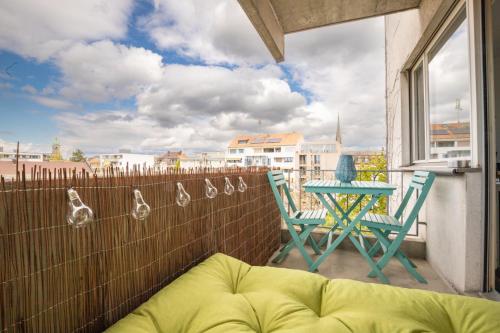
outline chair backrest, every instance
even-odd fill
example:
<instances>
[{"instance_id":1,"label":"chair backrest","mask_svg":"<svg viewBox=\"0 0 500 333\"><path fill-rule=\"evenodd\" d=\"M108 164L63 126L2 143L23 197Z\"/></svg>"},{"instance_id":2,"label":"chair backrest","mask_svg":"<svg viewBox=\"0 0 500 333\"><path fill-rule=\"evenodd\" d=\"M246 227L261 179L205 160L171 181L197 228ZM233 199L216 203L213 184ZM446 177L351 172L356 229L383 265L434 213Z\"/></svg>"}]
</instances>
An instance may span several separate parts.
<instances>
[{"instance_id":1,"label":"chair backrest","mask_svg":"<svg viewBox=\"0 0 500 333\"><path fill-rule=\"evenodd\" d=\"M294 214L297 210L296 206L293 200L288 187L282 170L272 170L267 173L270 185L283 218L288 218L289 216L282 197L281 192L283 192L286 196L291 209Z\"/></svg>"},{"instance_id":2,"label":"chair backrest","mask_svg":"<svg viewBox=\"0 0 500 333\"><path fill-rule=\"evenodd\" d=\"M410 183L407 191L403 199L401 204L395 214L395 218L399 219L403 214L404 210L406 209L411 198L415 190L419 191L418 197L415 202L407 218L404 222L404 228L409 229L416 219L421 208L430 190L435 178L435 174L433 172L421 171L415 171Z\"/></svg>"}]
</instances>

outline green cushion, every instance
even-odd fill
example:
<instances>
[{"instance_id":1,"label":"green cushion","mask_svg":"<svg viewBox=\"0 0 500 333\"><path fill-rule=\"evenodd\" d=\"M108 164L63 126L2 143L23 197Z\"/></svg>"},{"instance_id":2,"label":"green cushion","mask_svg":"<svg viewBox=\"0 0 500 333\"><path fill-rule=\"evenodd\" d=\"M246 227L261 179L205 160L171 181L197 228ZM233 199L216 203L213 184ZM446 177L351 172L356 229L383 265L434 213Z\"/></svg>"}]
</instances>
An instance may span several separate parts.
<instances>
[{"instance_id":1,"label":"green cushion","mask_svg":"<svg viewBox=\"0 0 500 333\"><path fill-rule=\"evenodd\" d=\"M222 254L216 254L184 274L130 314L108 329L108 333L193 332L267 332L279 333L352 332L500 332L500 303L480 299L345 280L329 280L319 275L302 271L278 268L252 266Z\"/></svg>"}]
</instances>

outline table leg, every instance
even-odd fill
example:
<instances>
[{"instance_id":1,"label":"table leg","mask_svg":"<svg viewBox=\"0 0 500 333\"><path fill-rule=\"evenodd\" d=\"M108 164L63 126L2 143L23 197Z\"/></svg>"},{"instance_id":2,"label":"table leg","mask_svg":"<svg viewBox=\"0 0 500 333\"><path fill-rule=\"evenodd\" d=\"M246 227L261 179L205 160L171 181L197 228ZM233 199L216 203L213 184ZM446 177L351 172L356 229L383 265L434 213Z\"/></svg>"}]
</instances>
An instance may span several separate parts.
<instances>
[{"instance_id":1,"label":"table leg","mask_svg":"<svg viewBox=\"0 0 500 333\"><path fill-rule=\"evenodd\" d=\"M348 222L346 226L340 235L310 267L310 271L315 271L319 266L339 245L348 236L359 252L363 255L382 282L388 283L388 280L385 276L379 269L360 244L351 234L352 231L357 230L356 225L361 219L374 205L379 199L380 195L373 195L370 201L352 221ZM323 196L318 196L327 209L330 211L337 222L342 225L344 223L337 214L333 210L331 206L326 201Z\"/></svg>"}]
</instances>

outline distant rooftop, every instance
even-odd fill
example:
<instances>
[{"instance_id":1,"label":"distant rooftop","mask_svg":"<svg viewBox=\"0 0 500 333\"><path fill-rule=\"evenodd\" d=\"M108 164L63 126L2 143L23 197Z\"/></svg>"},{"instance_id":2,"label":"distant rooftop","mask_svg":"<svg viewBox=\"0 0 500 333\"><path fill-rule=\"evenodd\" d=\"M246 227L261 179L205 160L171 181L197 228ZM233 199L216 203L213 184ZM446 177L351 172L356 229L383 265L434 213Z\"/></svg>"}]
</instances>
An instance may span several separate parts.
<instances>
[{"instance_id":1,"label":"distant rooftop","mask_svg":"<svg viewBox=\"0 0 500 333\"><path fill-rule=\"evenodd\" d=\"M431 125L431 139L435 141L440 140L470 140L470 122L455 122L453 123L437 123Z\"/></svg>"},{"instance_id":2,"label":"distant rooftop","mask_svg":"<svg viewBox=\"0 0 500 333\"><path fill-rule=\"evenodd\" d=\"M54 170L55 169L65 169L70 172L75 169L77 173L81 172L83 170L86 172L92 173L92 171L86 163L82 162L61 161L41 162L31 162L19 161L19 169L21 172L23 164L25 166L26 174L28 178L33 168L42 169ZM16 176L16 163L9 161L0 161L0 175L6 178L12 178Z\"/></svg>"},{"instance_id":3,"label":"distant rooftop","mask_svg":"<svg viewBox=\"0 0 500 333\"><path fill-rule=\"evenodd\" d=\"M228 147L231 148L258 147L263 147L290 146L294 146L298 144L303 141L303 135L299 133L295 132L289 133L266 134L250 135L240 135L234 138L230 143Z\"/></svg>"},{"instance_id":4,"label":"distant rooftop","mask_svg":"<svg viewBox=\"0 0 500 333\"><path fill-rule=\"evenodd\" d=\"M300 151L306 153L333 153L337 152L337 142L333 141L328 141L326 142L305 142L300 145Z\"/></svg>"}]
</instances>

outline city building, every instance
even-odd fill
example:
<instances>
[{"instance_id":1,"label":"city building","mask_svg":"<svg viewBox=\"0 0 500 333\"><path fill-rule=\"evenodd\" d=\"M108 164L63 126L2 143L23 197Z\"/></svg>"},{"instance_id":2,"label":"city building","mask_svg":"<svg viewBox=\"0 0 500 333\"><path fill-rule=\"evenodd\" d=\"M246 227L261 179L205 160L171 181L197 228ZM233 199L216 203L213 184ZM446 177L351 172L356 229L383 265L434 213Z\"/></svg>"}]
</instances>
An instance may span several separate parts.
<instances>
[{"instance_id":1,"label":"city building","mask_svg":"<svg viewBox=\"0 0 500 333\"><path fill-rule=\"evenodd\" d=\"M113 154L102 154L98 155L99 163L99 169L101 170L109 167L118 168L125 171L128 167L129 170L135 169L139 169L152 168L155 166L155 156L146 154L119 153Z\"/></svg>"},{"instance_id":2,"label":"city building","mask_svg":"<svg viewBox=\"0 0 500 333\"><path fill-rule=\"evenodd\" d=\"M2 147L0 147L0 161L15 161L19 157L19 161L26 162L39 162L48 161L51 155L50 153L23 152L19 152L19 155L16 151L10 152L4 152Z\"/></svg>"},{"instance_id":3,"label":"city building","mask_svg":"<svg viewBox=\"0 0 500 333\"><path fill-rule=\"evenodd\" d=\"M470 159L470 122L461 123L463 122L454 122L452 123L436 123L431 126L431 159L445 159L449 158L466 159Z\"/></svg>"},{"instance_id":4,"label":"city building","mask_svg":"<svg viewBox=\"0 0 500 333\"><path fill-rule=\"evenodd\" d=\"M53 143L52 146L52 151L49 159L51 160L49 161L59 161L63 160L61 149L61 145L58 139L59 138L55 138Z\"/></svg>"},{"instance_id":5,"label":"city building","mask_svg":"<svg viewBox=\"0 0 500 333\"><path fill-rule=\"evenodd\" d=\"M156 157L155 164L156 167L162 170L169 168L175 168L180 167L180 160L183 158L187 158L187 155L181 151L167 151L167 152Z\"/></svg>"},{"instance_id":6,"label":"city building","mask_svg":"<svg viewBox=\"0 0 500 333\"><path fill-rule=\"evenodd\" d=\"M205 152L197 154L190 156L184 156L180 158L180 164L181 168L222 168L227 166L224 152Z\"/></svg>"},{"instance_id":7,"label":"city building","mask_svg":"<svg viewBox=\"0 0 500 333\"><path fill-rule=\"evenodd\" d=\"M382 155L385 156L385 151L383 148L379 150L346 150L342 152L345 154L352 155L356 166L360 166L361 164L365 164L370 162L370 161L373 157Z\"/></svg>"},{"instance_id":8,"label":"city building","mask_svg":"<svg viewBox=\"0 0 500 333\"><path fill-rule=\"evenodd\" d=\"M322 179L331 177L336 167L339 157L342 152L342 140L340 124L340 117L338 117L336 135L335 141L307 142L301 143L295 157L295 165L294 169L299 171L299 176L302 182L309 179Z\"/></svg>"},{"instance_id":9,"label":"city building","mask_svg":"<svg viewBox=\"0 0 500 333\"><path fill-rule=\"evenodd\" d=\"M226 161L228 166L246 167L251 166L265 166L284 169L291 170L295 167L295 155L304 139L302 134L295 132L290 133L265 134L251 135L240 135L234 138L229 144L226 154Z\"/></svg>"}]
</instances>

